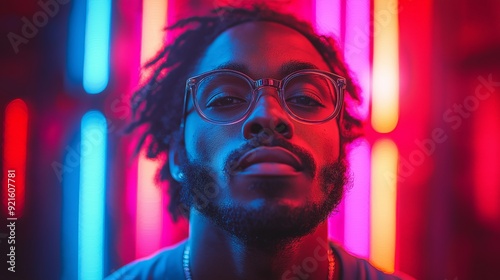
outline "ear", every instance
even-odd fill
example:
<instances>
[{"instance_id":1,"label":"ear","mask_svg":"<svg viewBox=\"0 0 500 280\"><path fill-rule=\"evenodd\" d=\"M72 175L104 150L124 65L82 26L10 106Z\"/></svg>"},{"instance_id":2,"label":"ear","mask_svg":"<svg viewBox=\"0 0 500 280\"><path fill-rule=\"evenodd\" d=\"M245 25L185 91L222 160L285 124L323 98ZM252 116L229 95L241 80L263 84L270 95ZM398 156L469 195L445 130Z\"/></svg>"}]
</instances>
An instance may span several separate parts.
<instances>
[{"instance_id":1,"label":"ear","mask_svg":"<svg viewBox=\"0 0 500 280\"><path fill-rule=\"evenodd\" d=\"M168 158L169 164L169 168L171 175L174 180L178 182L182 182L184 179L184 175L180 167L180 162L179 147L175 147L171 146L169 150Z\"/></svg>"}]
</instances>

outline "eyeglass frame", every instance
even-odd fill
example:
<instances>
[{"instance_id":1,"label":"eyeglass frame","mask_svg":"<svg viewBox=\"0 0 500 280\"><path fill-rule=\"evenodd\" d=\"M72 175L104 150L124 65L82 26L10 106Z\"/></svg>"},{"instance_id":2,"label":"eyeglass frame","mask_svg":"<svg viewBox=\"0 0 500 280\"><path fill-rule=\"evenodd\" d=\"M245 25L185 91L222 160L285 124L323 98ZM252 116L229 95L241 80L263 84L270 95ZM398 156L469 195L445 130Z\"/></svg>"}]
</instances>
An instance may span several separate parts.
<instances>
[{"instance_id":1,"label":"eyeglass frame","mask_svg":"<svg viewBox=\"0 0 500 280\"><path fill-rule=\"evenodd\" d=\"M193 107L204 120L210 123L222 125L231 125L240 122L248 117L248 116L255 108L258 98L254 98L257 96L256 91L265 86L274 87L277 91L280 105L287 113L290 116L297 121L309 124L318 124L326 122L342 114L344 99L344 91L346 87L346 78L331 72L317 69L306 69L295 71L285 76L283 79L263 78L255 80L244 73L231 69L215 69L187 79L184 98L184 105L180 129L184 130L186 119L188 112L188 92L192 94ZM252 88L252 98L249 106L244 114L239 119L229 122L215 121L207 117L203 112L199 106L195 96L198 83L208 76L217 73L231 73L236 74L244 78ZM283 86L291 79L302 74L307 74L310 73L319 74L331 80L335 89L338 93L334 111L330 116L323 120L317 121L312 121L301 118L291 111L286 103Z\"/></svg>"}]
</instances>

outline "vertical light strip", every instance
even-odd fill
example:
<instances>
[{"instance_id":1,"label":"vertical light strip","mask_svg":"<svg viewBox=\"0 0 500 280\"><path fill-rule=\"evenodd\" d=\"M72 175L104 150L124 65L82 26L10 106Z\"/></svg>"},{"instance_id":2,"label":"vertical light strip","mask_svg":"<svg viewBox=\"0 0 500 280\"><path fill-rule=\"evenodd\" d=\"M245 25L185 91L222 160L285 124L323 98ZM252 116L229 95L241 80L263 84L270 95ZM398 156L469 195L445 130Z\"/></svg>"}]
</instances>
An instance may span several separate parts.
<instances>
[{"instance_id":1,"label":"vertical light strip","mask_svg":"<svg viewBox=\"0 0 500 280\"><path fill-rule=\"evenodd\" d=\"M370 171L370 150L368 142L363 139L352 145L355 147L350 153L348 158L353 176L353 187L345 196L345 212L344 235L344 246L352 253L367 258L369 257L370 221L370 199L370 181L369 177Z\"/></svg>"},{"instance_id":2,"label":"vertical light strip","mask_svg":"<svg viewBox=\"0 0 500 280\"><path fill-rule=\"evenodd\" d=\"M346 19L344 57L351 70L355 75L361 88L361 91L363 102L358 109L359 118L366 119L368 116L368 112L370 101L371 64L370 63L371 34L370 25L370 0L359 0L355 1L346 1Z\"/></svg>"},{"instance_id":3,"label":"vertical light strip","mask_svg":"<svg viewBox=\"0 0 500 280\"><path fill-rule=\"evenodd\" d=\"M144 257L153 253L157 250L161 248L162 233L163 205L163 195L162 188L155 185L154 181L155 175L159 167L157 162L146 159L144 153L139 160L138 168L139 176L137 198L136 251L136 257L139 258Z\"/></svg>"},{"instance_id":4,"label":"vertical light strip","mask_svg":"<svg viewBox=\"0 0 500 280\"><path fill-rule=\"evenodd\" d=\"M109 78L109 50L111 13L111 0L87 0L87 12L85 32L84 68L83 73L83 86L85 91L90 94L96 94L102 92L107 86Z\"/></svg>"},{"instance_id":5,"label":"vertical light strip","mask_svg":"<svg viewBox=\"0 0 500 280\"><path fill-rule=\"evenodd\" d=\"M334 213L328 217L328 239L333 240L342 244L344 243L344 222L345 214L344 216L345 203L345 199L342 199L342 200L336 208Z\"/></svg>"},{"instance_id":6,"label":"vertical light strip","mask_svg":"<svg viewBox=\"0 0 500 280\"><path fill-rule=\"evenodd\" d=\"M474 143L473 148L474 150L473 154L474 164L472 164L474 175L474 194L476 210L479 216L480 221L495 227L500 223L500 175L498 171L500 170L500 139L500 130L491 128L500 127L500 115L499 111L500 105L500 99L495 91L489 92L487 88L483 88L476 92L476 96L471 95L466 98L465 106L468 111L473 112L477 110L474 114L474 131L473 135ZM483 92L479 100L477 92Z\"/></svg>"},{"instance_id":7,"label":"vertical light strip","mask_svg":"<svg viewBox=\"0 0 500 280\"><path fill-rule=\"evenodd\" d=\"M122 215L124 225L122 226L128 229L120 232L120 241L118 245L119 249L119 257L126 262L136 259L135 246L136 248L137 218L137 202L138 180L138 161L136 156L130 160L124 171L126 175L126 189L125 200L126 210ZM136 143L130 142L127 150L125 154L128 155L136 155Z\"/></svg>"},{"instance_id":8,"label":"vertical light strip","mask_svg":"<svg viewBox=\"0 0 500 280\"><path fill-rule=\"evenodd\" d=\"M104 243L104 226L106 167L106 163L107 125L106 120L100 111L90 111L83 116L81 123L80 179L79 202L78 259L78 279L82 280L103 279Z\"/></svg>"},{"instance_id":9,"label":"vertical light strip","mask_svg":"<svg viewBox=\"0 0 500 280\"><path fill-rule=\"evenodd\" d=\"M156 54L161 48L164 43L165 34L164 27L166 26L168 9L167 4L167 0L143 0L142 32L141 41L141 48L140 61L142 66ZM148 78L151 71L142 72L141 78L141 82Z\"/></svg>"},{"instance_id":10,"label":"vertical light strip","mask_svg":"<svg viewBox=\"0 0 500 280\"><path fill-rule=\"evenodd\" d=\"M3 182L2 209L8 218L18 218L22 216L24 208L25 194L26 167L27 147L28 115L28 109L25 102L21 99L15 99L8 104L5 111L5 122L3 155ZM14 207L12 211L7 208L10 206Z\"/></svg>"},{"instance_id":11,"label":"vertical light strip","mask_svg":"<svg viewBox=\"0 0 500 280\"><path fill-rule=\"evenodd\" d=\"M341 40L342 36L341 24L342 18L341 8L342 0L315 0L315 21L317 32L328 35L333 35L336 39ZM343 212L344 206L343 200L337 207L338 213L330 216L328 220L329 236L330 239L335 240L342 243L344 238L343 235L344 214Z\"/></svg>"},{"instance_id":12,"label":"vertical light strip","mask_svg":"<svg viewBox=\"0 0 500 280\"><path fill-rule=\"evenodd\" d=\"M62 171L67 167L76 167L74 168L68 168L60 178L62 181L62 187L61 236L61 280L71 280L78 279L78 258L79 254L78 247L78 233L79 192L79 187L80 176L78 167L80 166L80 156L72 149L66 149L66 153L64 156ZM72 141L72 147L77 147L77 143L80 142L79 136L76 141Z\"/></svg>"},{"instance_id":13,"label":"vertical light strip","mask_svg":"<svg viewBox=\"0 0 500 280\"><path fill-rule=\"evenodd\" d=\"M138 160L137 205L136 236L136 258L144 257L161 248L163 222L163 193L160 188L155 185L155 175L159 165L157 161L152 161L146 157L142 152ZM141 45L141 65L143 65L159 51L164 42L165 34L163 30L167 21L167 0L143 0L142 34ZM141 83L150 76L150 72L143 72L141 78Z\"/></svg>"},{"instance_id":14,"label":"vertical light strip","mask_svg":"<svg viewBox=\"0 0 500 280\"><path fill-rule=\"evenodd\" d=\"M332 34L338 38L342 37L341 36L341 0L316 0L315 3L316 23L316 27L319 32L323 34Z\"/></svg>"},{"instance_id":15,"label":"vertical light strip","mask_svg":"<svg viewBox=\"0 0 500 280\"><path fill-rule=\"evenodd\" d=\"M352 145L353 149L348 157L353 174L353 188L345 195L345 201L344 245L349 251L360 256L365 257L369 257L370 223L369 201L370 193L370 182L369 178L370 170L370 151L369 144L363 139L357 144ZM361 88L363 102L358 111L358 116L363 119L367 119L370 96L370 49L371 45L370 14L370 0L360 0L356 1L346 1L346 18L344 44L344 56L347 63L353 72L356 73L356 77Z\"/></svg>"},{"instance_id":16,"label":"vertical light strip","mask_svg":"<svg viewBox=\"0 0 500 280\"><path fill-rule=\"evenodd\" d=\"M372 149L371 196L371 223L370 260L374 265L387 272L393 272L395 264L395 248L396 226L397 169L398 155L398 151L397 147L393 141L388 139L377 140Z\"/></svg>"},{"instance_id":17,"label":"vertical light strip","mask_svg":"<svg viewBox=\"0 0 500 280\"><path fill-rule=\"evenodd\" d=\"M374 0L374 25L373 36L374 40L373 47L373 85L372 108L372 125L375 131L382 133L387 133L392 131L396 126L398 121L399 101L398 97L399 91L399 66L398 9L398 0Z\"/></svg>"},{"instance_id":18,"label":"vertical light strip","mask_svg":"<svg viewBox=\"0 0 500 280\"><path fill-rule=\"evenodd\" d=\"M85 40L84 36L85 32L85 17L86 5L85 0L72 0L71 9L69 20L67 63L67 76L72 86L76 84L80 87L83 79L83 66L84 50Z\"/></svg>"}]
</instances>

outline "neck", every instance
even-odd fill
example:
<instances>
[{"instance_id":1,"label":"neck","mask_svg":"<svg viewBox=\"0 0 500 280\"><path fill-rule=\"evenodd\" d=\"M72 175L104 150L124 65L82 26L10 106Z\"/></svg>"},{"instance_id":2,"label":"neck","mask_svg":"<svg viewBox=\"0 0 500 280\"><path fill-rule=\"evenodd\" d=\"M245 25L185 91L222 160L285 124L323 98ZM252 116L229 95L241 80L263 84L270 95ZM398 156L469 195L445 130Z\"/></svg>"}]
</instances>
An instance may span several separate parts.
<instances>
[{"instance_id":1,"label":"neck","mask_svg":"<svg viewBox=\"0 0 500 280\"><path fill-rule=\"evenodd\" d=\"M192 209L190 219L190 236L188 242L190 249L190 265L193 279L314 279L327 279L328 273L328 252L327 223L323 222L312 232L302 237L281 242L276 247L269 244L261 244L244 242L216 226L207 218L195 210Z\"/></svg>"}]
</instances>

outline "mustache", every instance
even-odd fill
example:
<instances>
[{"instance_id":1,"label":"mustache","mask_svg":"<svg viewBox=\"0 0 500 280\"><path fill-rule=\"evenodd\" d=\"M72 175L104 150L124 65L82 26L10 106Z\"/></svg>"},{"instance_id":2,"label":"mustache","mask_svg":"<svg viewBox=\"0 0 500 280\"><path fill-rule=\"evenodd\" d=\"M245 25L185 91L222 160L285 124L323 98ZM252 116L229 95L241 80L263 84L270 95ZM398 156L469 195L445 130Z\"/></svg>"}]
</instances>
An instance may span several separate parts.
<instances>
[{"instance_id":1,"label":"mustache","mask_svg":"<svg viewBox=\"0 0 500 280\"><path fill-rule=\"evenodd\" d=\"M274 137L266 138L256 137L245 143L240 147L235 150L228 155L225 161L224 172L230 176L234 175L235 173L239 171L238 162L241 157L248 152L250 152L254 149L260 147L280 147L287 150L292 153L296 155L301 161L303 166L303 171L312 177L313 179L316 173L316 164L312 155L308 151L301 147L293 144L289 142L282 137L272 136Z\"/></svg>"}]
</instances>

